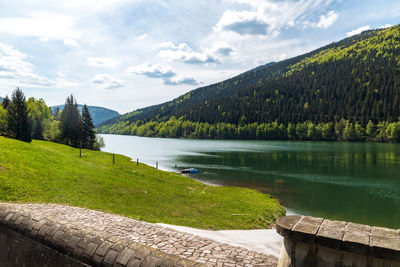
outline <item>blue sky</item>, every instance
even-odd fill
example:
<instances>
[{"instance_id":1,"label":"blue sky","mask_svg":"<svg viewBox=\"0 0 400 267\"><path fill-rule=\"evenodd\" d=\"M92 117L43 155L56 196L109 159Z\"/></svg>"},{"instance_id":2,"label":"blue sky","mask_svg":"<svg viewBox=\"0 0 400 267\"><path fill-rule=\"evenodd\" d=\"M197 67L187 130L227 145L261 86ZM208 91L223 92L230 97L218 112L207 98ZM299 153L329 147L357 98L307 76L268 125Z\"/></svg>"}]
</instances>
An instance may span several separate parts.
<instances>
[{"instance_id":1,"label":"blue sky","mask_svg":"<svg viewBox=\"0 0 400 267\"><path fill-rule=\"evenodd\" d=\"M41 0L0 0L0 96L10 95L13 89L18 86L29 96L45 99L48 105L63 104L68 94L73 94L79 102L111 108L123 113L139 108L167 101L195 88L221 81L262 64L295 56L367 29L385 27L400 23L400 1L344 0L220 0L174 1L152 0Z\"/></svg>"}]
</instances>

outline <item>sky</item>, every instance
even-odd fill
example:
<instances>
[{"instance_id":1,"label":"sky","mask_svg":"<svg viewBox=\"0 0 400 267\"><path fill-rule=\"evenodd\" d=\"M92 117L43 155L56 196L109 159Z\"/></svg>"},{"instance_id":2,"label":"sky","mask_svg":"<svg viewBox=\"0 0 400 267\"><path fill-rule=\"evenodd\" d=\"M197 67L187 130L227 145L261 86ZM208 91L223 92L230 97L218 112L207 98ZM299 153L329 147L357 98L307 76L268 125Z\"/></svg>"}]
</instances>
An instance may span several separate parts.
<instances>
[{"instance_id":1,"label":"sky","mask_svg":"<svg viewBox=\"0 0 400 267\"><path fill-rule=\"evenodd\" d=\"M400 2L396 0L263 0L199 0L193 1L169 0L0 0L0 96L10 95L16 87L21 88L27 97L43 98L49 106L63 104L68 95L73 94L79 103L110 108L122 113L171 100L193 89L221 81L271 61L278 61L305 53L322 46L369 29L387 27L400 23Z\"/></svg>"}]
</instances>

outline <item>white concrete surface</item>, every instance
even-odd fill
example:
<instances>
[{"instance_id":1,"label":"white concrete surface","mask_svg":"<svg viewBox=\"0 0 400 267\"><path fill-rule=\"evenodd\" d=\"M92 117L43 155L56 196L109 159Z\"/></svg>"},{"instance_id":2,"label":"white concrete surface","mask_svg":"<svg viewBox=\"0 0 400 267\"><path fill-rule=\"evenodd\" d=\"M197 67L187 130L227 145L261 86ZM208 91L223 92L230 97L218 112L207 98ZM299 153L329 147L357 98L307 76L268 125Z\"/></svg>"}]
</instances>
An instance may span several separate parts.
<instances>
[{"instance_id":1,"label":"white concrete surface","mask_svg":"<svg viewBox=\"0 0 400 267\"><path fill-rule=\"evenodd\" d=\"M210 230L205 230L187 227L158 223L160 226L191 234L229 244L231 245L243 247L261 253L274 256L279 258L280 254L281 246L283 239L276 231L275 229L245 230L220 230L216 231Z\"/></svg>"}]
</instances>

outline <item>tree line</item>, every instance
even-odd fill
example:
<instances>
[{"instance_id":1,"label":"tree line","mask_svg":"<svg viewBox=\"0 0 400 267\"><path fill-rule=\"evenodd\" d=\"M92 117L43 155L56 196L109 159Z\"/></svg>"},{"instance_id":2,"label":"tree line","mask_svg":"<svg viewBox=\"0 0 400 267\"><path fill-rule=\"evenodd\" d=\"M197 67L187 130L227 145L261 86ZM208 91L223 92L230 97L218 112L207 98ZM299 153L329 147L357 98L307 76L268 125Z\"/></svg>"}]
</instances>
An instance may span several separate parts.
<instances>
[{"instance_id":1,"label":"tree line","mask_svg":"<svg viewBox=\"0 0 400 267\"><path fill-rule=\"evenodd\" d=\"M94 128L93 119L85 103L80 114L76 100L72 95L67 98L63 111L56 110L54 112L48 107L43 99L36 99L32 97L26 100L25 96L21 90L18 88L12 92L11 100L7 95L3 100L0 107L0 135L9 137L24 141L29 142L33 139L51 141L61 143L75 147L79 147L96 150L99 150L104 144L101 138L97 137Z\"/></svg>"},{"instance_id":2,"label":"tree line","mask_svg":"<svg viewBox=\"0 0 400 267\"><path fill-rule=\"evenodd\" d=\"M269 123L244 123L245 119L239 124L235 124L220 122L215 124L187 121L182 118L176 119L173 115L168 121L160 122L153 121L149 122L138 121L133 123L125 122L121 122L117 124L102 126L97 130L101 133L109 133L127 135L134 135L148 137L192 138L201 139L247 139L270 140L298 140L321 141L356 141L361 142L365 141L376 142L400 142L400 122L393 122L391 123L384 121L376 123L369 121L365 127L358 123L354 123L348 120L342 119L338 122L316 123L309 121L304 122L283 124L276 121Z\"/></svg>"}]
</instances>

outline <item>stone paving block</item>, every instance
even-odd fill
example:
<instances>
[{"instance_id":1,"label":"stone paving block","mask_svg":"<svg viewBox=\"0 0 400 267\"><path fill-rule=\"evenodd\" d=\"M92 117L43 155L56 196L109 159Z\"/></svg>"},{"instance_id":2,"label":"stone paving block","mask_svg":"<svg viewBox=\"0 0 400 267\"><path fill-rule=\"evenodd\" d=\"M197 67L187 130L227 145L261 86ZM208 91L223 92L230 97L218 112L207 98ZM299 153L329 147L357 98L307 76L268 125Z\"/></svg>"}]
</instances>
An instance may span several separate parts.
<instances>
[{"instance_id":1,"label":"stone paving block","mask_svg":"<svg viewBox=\"0 0 400 267\"><path fill-rule=\"evenodd\" d=\"M12 216L9 220L9 222L8 220L9 224L15 224L15 222L18 218L19 217L19 213L18 212L14 212Z\"/></svg>"},{"instance_id":2,"label":"stone paving block","mask_svg":"<svg viewBox=\"0 0 400 267\"><path fill-rule=\"evenodd\" d=\"M129 260L132 256L134 256L135 251L131 249L127 248L125 248L119 255L116 260L116 263L123 265L123 266L126 265Z\"/></svg>"},{"instance_id":3,"label":"stone paving block","mask_svg":"<svg viewBox=\"0 0 400 267\"><path fill-rule=\"evenodd\" d=\"M47 223L43 225L38 232L38 235L42 237L44 237L50 227Z\"/></svg>"},{"instance_id":4,"label":"stone paving block","mask_svg":"<svg viewBox=\"0 0 400 267\"><path fill-rule=\"evenodd\" d=\"M372 255L379 258L389 259L391 260L400 261L400 238L389 238L386 236L379 236L373 235L371 238ZM391 236L389 232L389 236Z\"/></svg>"},{"instance_id":5,"label":"stone paving block","mask_svg":"<svg viewBox=\"0 0 400 267\"><path fill-rule=\"evenodd\" d=\"M106 241L101 244L100 245L97 249L95 253L100 256L105 256L107 252L113 245L113 243Z\"/></svg>"},{"instance_id":6,"label":"stone paving block","mask_svg":"<svg viewBox=\"0 0 400 267\"><path fill-rule=\"evenodd\" d=\"M133 256L134 257L131 257L126 266L127 267L140 267L142 262L142 261Z\"/></svg>"},{"instance_id":7,"label":"stone paving block","mask_svg":"<svg viewBox=\"0 0 400 267\"><path fill-rule=\"evenodd\" d=\"M6 223L8 223L8 222L12 217L14 214L13 212L9 212L5 217L3 221Z\"/></svg>"},{"instance_id":8,"label":"stone paving block","mask_svg":"<svg viewBox=\"0 0 400 267\"><path fill-rule=\"evenodd\" d=\"M33 229L36 230L38 230L39 231L42 226L46 223L47 223L47 220L45 219L41 219L41 220L37 222L37 223L33 225Z\"/></svg>"},{"instance_id":9,"label":"stone paving block","mask_svg":"<svg viewBox=\"0 0 400 267\"><path fill-rule=\"evenodd\" d=\"M346 251L363 255L367 255L370 251L370 245L371 227L369 226L362 225L351 223L347 223L346 230L343 239L343 247Z\"/></svg>"},{"instance_id":10,"label":"stone paving block","mask_svg":"<svg viewBox=\"0 0 400 267\"><path fill-rule=\"evenodd\" d=\"M78 243L82 238L81 236L77 235L72 235L69 239L68 244L67 242L67 247L74 249L77 245Z\"/></svg>"},{"instance_id":11,"label":"stone paving block","mask_svg":"<svg viewBox=\"0 0 400 267\"><path fill-rule=\"evenodd\" d=\"M345 233L346 222L340 221L336 221L324 220L319 229L317 233L317 240L318 244L329 247L335 249L341 249L342 245L342 240Z\"/></svg>"},{"instance_id":12,"label":"stone paving block","mask_svg":"<svg viewBox=\"0 0 400 267\"><path fill-rule=\"evenodd\" d=\"M114 263L116 259L120 253L121 252L111 249L107 252L107 253L105 257L104 256L104 261L102 262L108 266L113 266Z\"/></svg>"},{"instance_id":13,"label":"stone paving block","mask_svg":"<svg viewBox=\"0 0 400 267\"><path fill-rule=\"evenodd\" d=\"M319 229L323 219L319 220L321 218L315 218L316 220L311 219L310 217L304 216L303 216L301 220L292 228L291 233L295 241L303 242L308 243L315 243L316 241L316 233L317 233Z\"/></svg>"},{"instance_id":14,"label":"stone paving block","mask_svg":"<svg viewBox=\"0 0 400 267\"><path fill-rule=\"evenodd\" d=\"M94 254L99 245L99 244L92 242L90 242L84 251L84 255L85 254L90 257L92 257Z\"/></svg>"},{"instance_id":15,"label":"stone paving block","mask_svg":"<svg viewBox=\"0 0 400 267\"><path fill-rule=\"evenodd\" d=\"M302 216L298 215L295 215L291 216L286 216L278 218L276 222L277 226L277 232L281 235L285 237L289 237L290 234L292 229L297 223L297 222L301 220Z\"/></svg>"}]
</instances>

